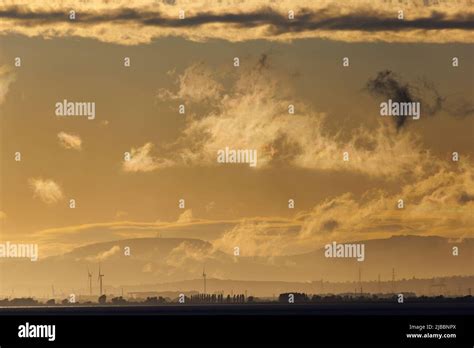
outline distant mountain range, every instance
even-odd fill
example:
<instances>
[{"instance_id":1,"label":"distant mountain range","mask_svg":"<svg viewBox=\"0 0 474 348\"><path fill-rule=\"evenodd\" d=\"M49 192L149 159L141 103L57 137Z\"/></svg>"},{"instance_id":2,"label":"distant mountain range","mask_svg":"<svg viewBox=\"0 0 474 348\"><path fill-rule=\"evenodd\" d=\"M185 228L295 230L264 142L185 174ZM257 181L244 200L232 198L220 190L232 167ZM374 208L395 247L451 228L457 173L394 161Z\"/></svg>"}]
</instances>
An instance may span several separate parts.
<instances>
[{"instance_id":1,"label":"distant mountain range","mask_svg":"<svg viewBox=\"0 0 474 348\"><path fill-rule=\"evenodd\" d=\"M424 237L416 236L399 236L390 238L355 242L365 244L365 260L360 262L355 259L325 258L323 248L305 254L273 257L255 257L235 256L214 250L210 243L196 239L174 238L146 238L122 240L93 244L77 248L63 255L49 257L33 262L26 260L4 259L0 260L0 291L2 295L11 294L12 289L18 294L27 295L30 291L34 294L44 294L51 293L53 284L57 292L88 293L88 268L93 274L93 291L97 292L97 278L99 262L103 273L105 287L152 290L147 284L178 282L186 280L200 279L204 268L208 278L233 280L260 281L306 282L326 280L332 282L357 282L360 270L362 281L376 281L380 275L382 282L391 281L393 270L396 279L409 278L425 278L474 275L474 238L468 238L458 242L452 242L445 238L433 236ZM452 251L453 246L459 247L459 255L454 257ZM166 287L170 292L176 289Z\"/></svg>"}]
</instances>

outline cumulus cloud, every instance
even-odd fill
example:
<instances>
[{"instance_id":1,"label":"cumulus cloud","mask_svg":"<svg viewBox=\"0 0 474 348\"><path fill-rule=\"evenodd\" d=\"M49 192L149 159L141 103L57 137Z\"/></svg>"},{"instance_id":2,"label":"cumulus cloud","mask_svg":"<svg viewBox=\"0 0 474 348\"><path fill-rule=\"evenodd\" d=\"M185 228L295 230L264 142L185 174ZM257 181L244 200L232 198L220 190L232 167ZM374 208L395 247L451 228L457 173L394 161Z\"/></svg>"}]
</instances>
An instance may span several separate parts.
<instances>
[{"instance_id":1,"label":"cumulus cloud","mask_svg":"<svg viewBox=\"0 0 474 348\"><path fill-rule=\"evenodd\" d=\"M56 203L63 199L63 193L61 187L57 183L52 180L48 179L44 180L40 178L32 178L28 180L30 186L34 192L34 196L40 198L44 203L51 204Z\"/></svg>"},{"instance_id":2,"label":"cumulus cloud","mask_svg":"<svg viewBox=\"0 0 474 348\"><path fill-rule=\"evenodd\" d=\"M70 134L63 132L59 132L57 135L61 146L67 149L81 150L82 148L82 141L80 137L76 135Z\"/></svg>"},{"instance_id":3,"label":"cumulus cloud","mask_svg":"<svg viewBox=\"0 0 474 348\"><path fill-rule=\"evenodd\" d=\"M16 77L15 73L14 73L13 69L8 66L4 65L5 66L0 66L0 105L3 103L9 90L11 84L15 81Z\"/></svg>"},{"instance_id":4,"label":"cumulus cloud","mask_svg":"<svg viewBox=\"0 0 474 348\"><path fill-rule=\"evenodd\" d=\"M130 152L130 159L124 159L122 165L122 169L126 172L149 172L160 168L164 168L172 165L172 161L165 159L160 159L153 157L151 153L154 147L152 143L148 142L141 147L136 148L132 148Z\"/></svg>"},{"instance_id":5,"label":"cumulus cloud","mask_svg":"<svg viewBox=\"0 0 474 348\"><path fill-rule=\"evenodd\" d=\"M341 2L334 0L313 1L309 0L287 0L263 3L250 0L236 2L232 0L216 1L180 1L159 3L153 0L145 0L105 2L97 0L84 2L57 0L52 0L45 4L41 2L32 2L28 4L19 0L13 0L0 11L0 34L17 33L30 36L73 36L94 38L104 41L125 44L148 43L159 37L177 36L196 41L215 39L238 41L261 39L283 41L305 38L318 38L347 41L430 42L472 42L474 38L471 32L473 19L472 6L469 0L460 1L418 0L405 1L402 5L386 1L375 2L367 0L356 0ZM75 21L68 20L68 13L73 8L77 14ZM406 14L402 21L397 18L397 9L403 9ZM178 19L179 9L185 10L185 19ZM289 10L294 11L294 19L288 19Z\"/></svg>"}]
</instances>

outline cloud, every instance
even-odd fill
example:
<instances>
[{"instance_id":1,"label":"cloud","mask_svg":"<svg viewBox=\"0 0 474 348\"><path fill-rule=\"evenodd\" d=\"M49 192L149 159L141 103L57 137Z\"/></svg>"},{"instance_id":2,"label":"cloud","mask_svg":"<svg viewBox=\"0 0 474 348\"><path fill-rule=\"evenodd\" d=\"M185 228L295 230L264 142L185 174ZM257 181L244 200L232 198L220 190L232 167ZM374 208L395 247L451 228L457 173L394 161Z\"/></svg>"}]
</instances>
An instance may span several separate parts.
<instances>
[{"instance_id":1,"label":"cloud","mask_svg":"<svg viewBox=\"0 0 474 348\"><path fill-rule=\"evenodd\" d=\"M257 169L280 165L284 165L313 170L347 171L360 173L375 177L394 178L404 175L418 175L437 166L437 161L430 156L429 152L421 147L417 135L412 133L398 133L379 120L375 131L364 128L354 129L349 138L329 132L327 125L328 119L327 115L313 110L295 96L284 78L277 78L268 66L268 57L265 57L263 66L261 57L255 66L248 68L241 67L242 72L236 77L230 76L227 80L230 85L228 92L213 103L212 109L197 117L190 117L179 140L169 146L167 153L173 155L160 157L161 161L176 166L196 165L201 166L212 166L217 165L216 155L219 150L227 147L235 149L256 149L258 156ZM289 104L297 104L295 115L287 113ZM206 74L206 80L212 79L217 80L221 77L217 73L213 75ZM349 155L349 161L343 161L343 155L346 151Z\"/></svg>"},{"instance_id":2,"label":"cloud","mask_svg":"<svg viewBox=\"0 0 474 348\"><path fill-rule=\"evenodd\" d=\"M128 214L128 212L120 210L118 210L115 215L116 218L119 219L127 216Z\"/></svg>"},{"instance_id":3,"label":"cloud","mask_svg":"<svg viewBox=\"0 0 474 348\"><path fill-rule=\"evenodd\" d=\"M196 244L188 241L184 241L171 251L168 256L166 260L166 264L173 267L180 268L185 265L195 267L201 270L203 262L212 256L212 249L210 245L204 244L206 245ZM186 264L191 263L188 265Z\"/></svg>"},{"instance_id":4,"label":"cloud","mask_svg":"<svg viewBox=\"0 0 474 348\"><path fill-rule=\"evenodd\" d=\"M143 267L141 271L145 273L149 273L153 272L153 267L152 263L146 263Z\"/></svg>"},{"instance_id":5,"label":"cloud","mask_svg":"<svg viewBox=\"0 0 474 348\"><path fill-rule=\"evenodd\" d=\"M265 221L258 222L244 219L242 222L223 234L221 237L212 242L215 249L223 251L229 254L233 253L235 247L239 247L239 252L241 256L273 256L285 254L289 250L288 246L293 247L295 242L291 240L298 236L293 229L282 228L276 229L269 223Z\"/></svg>"},{"instance_id":6,"label":"cloud","mask_svg":"<svg viewBox=\"0 0 474 348\"><path fill-rule=\"evenodd\" d=\"M64 253L65 250L87 244L113 240L155 236L157 232L162 232L172 238L191 238L210 241L212 247L203 247L192 244L182 245L173 252L168 264L177 267L182 264L190 265L197 262L202 263L207 259L216 257L218 251L232 256L235 247L239 247L241 256L256 256L269 257L296 254L313 251L333 241L346 242L384 238L395 235L436 235L454 239L470 237L474 223L474 164L471 159L466 158L454 167L441 169L433 174L426 175L410 182L400 182L400 188L392 193L382 190L372 190L360 196L348 193L328 198L307 211L298 212L295 216L287 218L265 217L252 217L230 220L201 220L193 218L191 211L186 211L174 222L143 222L121 221L98 223L49 229L36 232L35 236L45 254ZM404 209L399 209L397 205L401 198L404 202Z\"/></svg>"},{"instance_id":7,"label":"cloud","mask_svg":"<svg viewBox=\"0 0 474 348\"><path fill-rule=\"evenodd\" d=\"M151 152L154 146L152 143L149 142L138 148L132 148L130 152L130 159L128 160L124 159L122 166L123 171L128 172L149 172L161 168L165 168L172 165L171 161L164 159L159 159L152 156Z\"/></svg>"},{"instance_id":8,"label":"cloud","mask_svg":"<svg viewBox=\"0 0 474 348\"><path fill-rule=\"evenodd\" d=\"M0 212L0 221L6 220L7 218L7 214L5 212L1 211Z\"/></svg>"},{"instance_id":9,"label":"cloud","mask_svg":"<svg viewBox=\"0 0 474 348\"><path fill-rule=\"evenodd\" d=\"M101 252L94 256L90 256L85 258L87 261L92 262L104 261L119 253L120 249L121 248L117 245L114 246L108 250Z\"/></svg>"},{"instance_id":10,"label":"cloud","mask_svg":"<svg viewBox=\"0 0 474 348\"><path fill-rule=\"evenodd\" d=\"M57 134L57 135L61 146L67 149L72 149L80 151L82 148L82 141L80 137L76 135L69 134L64 132L61 132Z\"/></svg>"},{"instance_id":11,"label":"cloud","mask_svg":"<svg viewBox=\"0 0 474 348\"><path fill-rule=\"evenodd\" d=\"M436 173L402 187L398 192L390 194L382 190L370 192L358 198L349 192L326 200L308 211L298 213L294 220L300 222L299 227L290 228L282 226L277 228L262 221L243 221L225 232L221 237L213 241L214 247L230 254L235 246L239 246L242 254L246 256L271 256L296 254L313 251L333 241L346 242L383 238L394 235L433 235L451 238L466 238L472 235L474 203L474 165L470 161L456 169L449 170L443 169ZM399 199L403 199L405 205L403 209L398 208Z\"/></svg>"},{"instance_id":12,"label":"cloud","mask_svg":"<svg viewBox=\"0 0 474 348\"><path fill-rule=\"evenodd\" d=\"M223 86L217 81L213 79L211 70L209 69L201 62L192 65L185 70L182 75L179 76L177 82L179 85L178 92L173 93L165 89L160 89L158 93L158 98L163 100L176 99L188 102L202 102L206 101L208 102L219 98L223 90Z\"/></svg>"},{"instance_id":13,"label":"cloud","mask_svg":"<svg viewBox=\"0 0 474 348\"><path fill-rule=\"evenodd\" d=\"M224 0L219 2L199 1L177 1L170 4L147 0L104 2L96 0L81 3L59 0L48 1L47 5L37 2L27 4L17 0L0 10L1 25L0 34L17 33L30 36L68 36L91 37L104 41L125 44L148 43L159 37L177 36L196 41L219 39L231 41L242 41L260 39L285 41L304 38L318 38L347 41L430 42L472 42L473 15L470 1L430 1L412 0L396 6L390 2L377 2L360 0L346 1L343 6L339 1L287 1L269 2L265 4L251 0L243 1ZM68 13L73 8L77 13L75 21L68 20ZM399 8L405 10L405 18L401 21L397 17ZM185 19L178 19L179 9L185 10ZM289 10L294 11L295 19L288 19Z\"/></svg>"},{"instance_id":14,"label":"cloud","mask_svg":"<svg viewBox=\"0 0 474 348\"><path fill-rule=\"evenodd\" d=\"M16 74L14 73L13 69L5 65L4 66L0 66L0 105L4 102L7 94L9 90L10 85L14 82L16 78Z\"/></svg>"},{"instance_id":15,"label":"cloud","mask_svg":"<svg viewBox=\"0 0 474 348\"><path fill-rule=\"evenodd\" d=\"M385 98L385 101L390 99L394 102L407 103L420 102L422 117L434 115L441 110L444 100L440 95L433 83L423 79L419 84L410 83L402 81L400 77L392 71L388 70L384 70L377 73L376 77L367 81L366 88L372 95ZM399 116L394 118L397 130L399 130L406 124L407 116Z\"/></svg>"},{"instance_id":16,"label":"cloud","mask_svg":"<svg viewBox=\"0 0 474 348\"><path fill-rule=\"evenodd\" d=\"M212 240L219 236L225 231L241 223L241 219L225 220L205 220L194 218L189 222L179 221L163 222L112 221L68 226L44 229L35 232L31 237L41 245L41 250L44 255L52 255L65 252L67 250L92 243L107 242L111 240L119 240L123 239L155 237L158 233L170 238L191 238L205 240ZM301 223L290 219L274 218L271 219L255 217L247 220L259 223L264 221L275 229L282 228L294 228L301 225Z\"/></svg>"},{"instance_id":17,"label":"cloud","mask_svg":"<svg viewBox=\"0 0 474 348\"><path fill-rule=\"evenodd\" d=\"M425 78L419 78L415 81L406 82L397 74L390 70L384 70L377 73L375 77L368 80L366 84L366 90L375 97L381 97L386 101L390 99L395 102L410 103L415 102L419 102L421 107L421 119L426 119L426 116L434 116L441 111L445 111L450 116L462 118L474 114L474 106L471 102L460 97L452 96L442 96L433 83ZM403 116L393 117L396 127L398 131L403 128L406 124L407 117Z\"/></svg>"},{"instance_id":18,"label":"cloud","mask_svg":"<svg viewBox=\"0 0 474 348\"><path fill-rule=\"evenodd\" d=\"M205 211L208 212L212 211L215 208L216 204L214 201L213 201L209 202L209 203L205 205Z\"/></svg>"},{"instance_id":19,"label":"cloud","mask_svg":"<svg viewBox=\"0 0 474 348\"><path fill-rule=\"evenodd\" d=\"M177 223L181 224L182 223L189 223L193 220L193 216L192 211L191 209L186 209L178 218Z\"/></svg>"},{"instance_id":20,"label":"cloud","mask_svg":"<svg viewBox=\"0 0 474 348\"><path fill-rule=\"evenodd\" d=\"M474 193L474 187L472 179L473 169L472 163L467 163L458 169L452 170L442 169L436 173L404 186L399 192L391 194L381 191L369 193L360 198L347 194L330 199L314 208L304 219L304 223L300 235L303 240L307 238L347 240L362 239L367 238L367 233L383 235L387 227L400 234L427 234L448 236L452 235L463 236L469 236L469 227L474 221L469 211L474 207L470 201L466 207L459 199L466 193ZM320 232L327 232L327 221L333 221L338 222L329 235ZM399 210L397 205L401 198L406 206ZM357 210L357 214L352 213Z\"/></svg>"},{"instance_id":21,"label":"cloud","mask_svg":"<svg viewBox=\"0 0 474 348\"><path fill-rule=\"evenodd\" d=\"M34 191L34 196L40 198L44 203L51 204L56 203L63 199L63 194L61 189L59 185L52 180L44 180L40 178L29 178L29 184Z\"/></svg>"}]
</instances>

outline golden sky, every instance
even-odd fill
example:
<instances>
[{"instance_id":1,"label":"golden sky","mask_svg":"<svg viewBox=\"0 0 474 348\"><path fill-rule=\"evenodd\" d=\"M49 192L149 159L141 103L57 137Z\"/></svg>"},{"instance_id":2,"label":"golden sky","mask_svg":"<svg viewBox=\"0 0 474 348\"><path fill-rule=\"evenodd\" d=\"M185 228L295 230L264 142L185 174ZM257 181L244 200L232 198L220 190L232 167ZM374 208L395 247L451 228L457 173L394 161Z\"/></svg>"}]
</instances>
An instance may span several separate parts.
<instances>
[{"instance_id":1,"label":"golden sky","mask_svg":"<svg viewBox=\"0 0 474 348\"><path fill-rule=\"evenodd\" d=\"M61 253L81 245L103 241L157 235L191 237L210 241L218 249L228 253L238 244L246 255L283 255L313 250L330 241L366 240L404 234L444 236L455 239L472 236L474 195L473 172L473 97L472 3L408 1L403 7L405 19L398 20L399 2L333 1L223 2L188 1L39 2L4 1L0 6L1 240L39 242L42 255ZM400 89L406 87L423 103L420 120L408 120L398 129L392 119L379 116L380 97L366 87L383 71L388 71ZM245 164L218 164L215 152L226 147L258 150L258 164L254 169ZM55 104L64 100L96 103L96 118L55 116ZM296 21L289 25L285 16L294 9ZM71 8L76 11L76 21L67 19ZM350 67L342 67L343 56L350 59ZM452 152L459 152L460 161L452 162ZM124 57L131 57L131 67L124 67ZM452 67L452 57L459 57L459 67ZM398 199L404 199L405 209L397 209ZM185 9L185 19L178 20L179 9ZM295 208L288 209L288 199L295 199ZM180 103L187 107L184 115L178 113ZM185 209L178 208L178 200L185 199ZM295 105L295 114L288 114L289 104ZM76 199L76 209L69 208L70 199ZM14 65L16 56L21 58L21 68ZM124 152L131 153L131 161L124 161ZM350 161L343 161L343 152L349 152ZM15 152L21 152L21 161L15 161ZM234 67L234 58L239 57L240 67Z\"/></svg>"}]
</instances>

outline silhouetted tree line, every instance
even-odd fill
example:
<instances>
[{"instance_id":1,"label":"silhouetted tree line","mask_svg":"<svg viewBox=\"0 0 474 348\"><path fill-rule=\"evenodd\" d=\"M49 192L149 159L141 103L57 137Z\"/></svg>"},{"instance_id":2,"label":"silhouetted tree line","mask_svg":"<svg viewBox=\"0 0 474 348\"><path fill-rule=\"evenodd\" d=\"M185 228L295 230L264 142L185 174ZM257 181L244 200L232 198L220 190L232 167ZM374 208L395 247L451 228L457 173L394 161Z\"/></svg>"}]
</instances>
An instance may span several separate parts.
<instances>
[{"instance_id":1,"label":"silhouetted tree line","mask_svg":"<svg viewBox=\"0 0 474 348\"><path fill-rule=\"evenodd\" d=\"M121 295L120 297L116 297L112 298L111 303L112 301L112 304L116 305L120 305L128 303L127 302L126 298L125 300Z\"/></svg>"},{"instance_id":2,"label":"silhouetted tree line","mask_svg":"<svg viewBox=\"0 0 474 348\"><path fill-rule=\"evenodd\" d=\"M289 304L290 294L294 295L293 296L294 303L329 303L352 302L390 302L397 301L397 294L386 296L378 296L374 294L361 294L357 295L353 294L337 295L309 295L305 293L294 293L283 293L279 295L278 302ZM242 294L233 295L213 294L199 294L185 297L185 303L218 304L233 304L248 303L269 302L267 301L260 301L252 296L246 297ZM41 302L31 297L26 298L0 299L0 306L40 306L45 304L51 306L58 304L65 305L82 305L107 304L105 295L98 297L98 302L87 301L83 302L70 303L67 298L58 302L54 299L50 299L45 302ZM453 303L474 302L474 296L454 297L445 297L441 295L433 297L425 296L418 297L413 294L408 293L404 293L404 302L431 302L435 300L438 302ZM144 301L137 300L129 301L121 296L112 298L109 303L116 305L156 305L176 302L168 298L160 297L147 297Z\"/></svg>"},{"instance_id":3,"label":"silhouetted tree line","mask_svg":"<svg viewBox=\"0 0 474 348\"><path fill-rule=\"evenodd\" d=\"M291 301L295 303L309 302L311 300L310 299L307 294L303 293L298 293L294 292L296 293L283 293L279 295L279 297L278 301L284 303L291 303Z\"/></svg>"},{"instance_id":4,"label":"silhouetted tree line","mask_svg":"<svg viewBox=\"0 0 474 348\"><path fill-rule=\"evenodd\" d=\"M304 293L298 293L283 293L279 295L278 302L285 303L289 303L290 295L293 295L293 299L294 303L325 303L348 302L388 302L397 301L399 295L395 294L390 296L378 296L375 294L368 294L356 295L352 294L342 295L313 295L311 296ZM404 302L432 302L434 298L438 302L457 302L474 301L474 297L470 296L458 297L453 298L440 295L435 297L423 296L418 297L413 293L404 293Z\"/></svg>"},{"instance_id":5,"label":"silhouetted tree line","mask_svg":"<svg viewBox=\"0 0 474 348\"><path fill-rule=\"evenodd\" d=\"M167 302L166 299L160 296L158 297L147 297L145 301L143 302L146 304L162 304Z\"/></svg>"},{"instance_id":6,"label":"silhouetted tree line","mask_svg":"<svg viewBox=\"0 0 474 348\"><path fill-rule=\"evenodd\" d=\"M6 299L0 300L0 306L30 306L39 305L40 303L36 300L32 298L15 298L10 300Z\"/></svg>"},{"instance_id":7,"label":"silhouetted tree line","mask_svg":"<svg viewBox=\"0 0 474 348\"><path fill-rule=\"evenodd\" d=\"M191 295L191 297L186 297L185 300L186 303L245 303L246 299L244 294L240 294L228 295L225 298L223 294L198 294L196 295ZM253 296L252 299L253 302Z\"/></svg>"}]
</instances>

